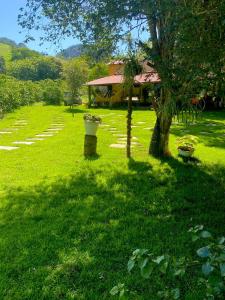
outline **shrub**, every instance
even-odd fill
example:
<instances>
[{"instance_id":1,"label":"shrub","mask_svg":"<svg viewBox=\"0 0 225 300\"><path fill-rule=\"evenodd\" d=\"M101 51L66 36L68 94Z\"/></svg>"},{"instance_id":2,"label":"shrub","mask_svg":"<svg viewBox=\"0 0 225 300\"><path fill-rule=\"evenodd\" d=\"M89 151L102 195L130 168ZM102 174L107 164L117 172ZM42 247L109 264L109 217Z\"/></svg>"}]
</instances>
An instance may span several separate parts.
<instances>
[{"instance_id":1,"label":"shrub","mask_svg":"<svg viewBox=\"0 0 225 300\"><path fill-rule=\"evenodd\" d=\"M189 229L192 236L192 242L194 243L199 242L200 249L198 246L196 252L196 257L189 256L175 257L167 254L163 254L158 257L146 249L136 249L130 258L127 266L128 272L131 272L134 267L139 267L141 275L144 279L149 279L153 273L158 274L159 282L161 282L161 288L154 287L158 290L155 296L155 299L186 299L187 294L189 291L184 287L186 278L195 275L193 279L201 291L202 299L206 300L221 299L225 299L225 237L216 238L209 232L205 230L202 225L198 225ZM125 285L120 283L116 286L114 286L110 292L111 295L116 296L120 299L128 299L128 290L126 290ZM202 240L204 240L205 244L201 244Z\"/></svg>"},{"instance_id":2,"label":"shrub","mask_svg":"<svg viewBox=\"0 0 225 300\"><path fill-rule=\"evenodd\" d=\"M42 90L42 100L48 105L60 105L63 100L63 89L62 82L59 80L54 80L56 81L50 80L44 80L40 82L39 83L39 84Z\"/></svg>"}]
</instances>

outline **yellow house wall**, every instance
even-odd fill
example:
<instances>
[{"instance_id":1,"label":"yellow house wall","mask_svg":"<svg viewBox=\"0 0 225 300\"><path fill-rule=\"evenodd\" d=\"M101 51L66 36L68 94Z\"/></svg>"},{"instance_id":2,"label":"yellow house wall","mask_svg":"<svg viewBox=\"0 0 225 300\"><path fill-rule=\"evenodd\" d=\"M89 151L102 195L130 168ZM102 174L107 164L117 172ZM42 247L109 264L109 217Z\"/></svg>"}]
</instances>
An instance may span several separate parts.
<instances>
[{"instance_id":1,"label":"yellow house wall","mask_svg":"<svg viewBox=\"0 0 225 300\"><path fill-rule=\"evenodd\" d=\"M108 66L109 74L110 75L119 75L123 74L124 70L124 66L122 65L115 64L111 64Z\"/></svg>"},{"instance_id":2,"label":"yellow house wall","mask_svg":"<svg viewBox=\"0 0 225 300\"><path fill-rule=\"evenodd\" d=\"M128 97L128 93L124 90L123 85L119 85L113 85L112 90L113 94L112 97L104 97L98 94L95 94L95 99L97 103L107 103L105 102L114 103L118 103L122 101L123 101L124 98ZM141 97L141 88L139 87L134 87L133 90L133 96L139 97L140 95Z\"/></svg>"}]
</instances>

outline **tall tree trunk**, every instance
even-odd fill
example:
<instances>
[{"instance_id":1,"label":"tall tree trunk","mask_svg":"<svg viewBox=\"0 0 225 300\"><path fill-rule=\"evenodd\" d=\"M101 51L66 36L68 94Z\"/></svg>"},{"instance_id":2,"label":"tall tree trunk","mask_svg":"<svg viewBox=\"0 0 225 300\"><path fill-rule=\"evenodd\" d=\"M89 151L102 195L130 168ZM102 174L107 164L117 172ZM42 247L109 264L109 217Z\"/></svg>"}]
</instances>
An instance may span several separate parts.
<instances>
[{"instance_id":1,"label":"tall tree trunk","mask_svg":"<svg viewBox=\"0 0 225 300\"><path fill-rule=\"evenodd\" d=\"M166 115L160 114L162 115L158 115L156 121L152 137L149 148L149 154L150 154L155 157L161 157L170 156L171 154L169 150L169 134L170 128L172 121L172 117L164 116Z\"/></svg>"},{"instance_id":2,"label":"tall tree trunk","mask_svg":"<svg viewBox=\"0 0 225 300\"><path fill-rule=\"evenodd\" d=\"M153 155L155 157L161 157L170 156L171 154L169 148L169 138L170 128L172 121L172 116L167 109L167 114L163 108L164 106L168 106L170 98L170 92L166 90L168 89L162 88L161 92L160 103L160 109L156 106L155 105L155 109L157 117L155 125L153 132L152 138L150 142L149 150L149 154Z\"/></svg>"},{"instance_id":3,"label":"tall tree trunk","mask_svg":"<svg viewBox=\"0 0 225 300\"><path fill-rule=\"evenodd\" d=\"M127 121L127 158L130 158L131 156L131 130L132 114L132 87L129 87L129 95L128 104Z\"/></svg>"}]
</instances>

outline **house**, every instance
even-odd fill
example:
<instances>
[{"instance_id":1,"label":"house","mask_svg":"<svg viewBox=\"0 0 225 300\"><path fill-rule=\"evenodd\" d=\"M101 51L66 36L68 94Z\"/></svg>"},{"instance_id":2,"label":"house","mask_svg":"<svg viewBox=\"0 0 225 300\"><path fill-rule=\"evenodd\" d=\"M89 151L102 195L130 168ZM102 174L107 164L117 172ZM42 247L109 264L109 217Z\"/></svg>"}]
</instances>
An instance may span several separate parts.
<instances>
[{"instance_id":1,"label":"house","mask_svg":"<svg viewBox=\"0 0 225 300\"><path fill-rule=\"evenodd\" d=\"M124 87L124 75L123 77L124 69L124 62L119 60L108 63L109 72L109 76L101 78L91 81L87 83L88 88L89 100L89 104L93 103L101 105L108 104L110 105L118 103L122 103L128 99L128 93ZM135 101L146 103L149 97L149 93L152 89L153 85L160 83L160 79L156 71L149 66L148 65L147 61L141 62L143 70L142 74L137 75L134 79L133 94L132 100Z\"/></svg>"}]
</instances>

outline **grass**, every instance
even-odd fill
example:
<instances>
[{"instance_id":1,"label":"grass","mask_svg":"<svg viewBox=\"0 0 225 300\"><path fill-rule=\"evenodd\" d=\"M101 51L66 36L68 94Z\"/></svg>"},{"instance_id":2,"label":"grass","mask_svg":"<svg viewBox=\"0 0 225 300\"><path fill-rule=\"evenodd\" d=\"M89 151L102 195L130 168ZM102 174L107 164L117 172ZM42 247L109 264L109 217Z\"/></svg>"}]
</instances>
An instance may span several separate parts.
<instances>
[{"instance_id":1,"label":"grass","mask_svg":"<svg viewBox=\"0 0 225 300\"><path fill-rule=\"evenodd\" d=\"M12 51L12 47L11 46L6 44L0 43L0 56L4 57L5 61L7 62L11 60Z\"/></svg>"},{"instance_id":2,"label":"grass","mask_svg":"<svg viewBox=\"0 0 225 300\"><path fill-rule=\"evenodd\" d=\"M16 140L23 140L47 129L55 118L62 117L66 127L55 136L11 152L1 152L0 159L1 170L0 175L1 206L0 215L0 299L9 300L71 299L90 300L110 299L109 290L119 282L123 282L136 293L129 299L155 299L155 290L162 284L156 273L150 281L142 280L138 272L129 275L126 270L127 261L132 251L137 248L147 248L157 254L168 253L180 256L184 253L194 253L187 230L192 225L203 224L217 235L224 234L225 208L225 112L206 112L198 124L189 126L173 125L171 131L171 147L174 157L165 161L153 159L146 154L152 130L142 129L154 126L154 112L134 110L134 121L133 136L137 137L142 146L133 147L133 158L128 161L125 157L125 149L113 149L108 146L118 140L104 125L98 132L98 159L88 160L83 158L83 145L84 133L82 116L85 109L81 107L76 108L74 116L64 107L38 106L24 107L0 122L0 129L11 128L16 119L23 118L28 119L28 125L10 135L0 137L0 145L9 145ZM185 164L177 156L175 142L176 138L188 132L199 136L200 140L195 156L202 161L200 165ZM92 112L103 116L104 123L117 128L121 133L125 133L125 110L98 109ZM184 285L187 291L186 300L201 300L201 292L196 285L193 273ZM142 125L137 122L147 122Z\"/></svg>"}]
</instances>

